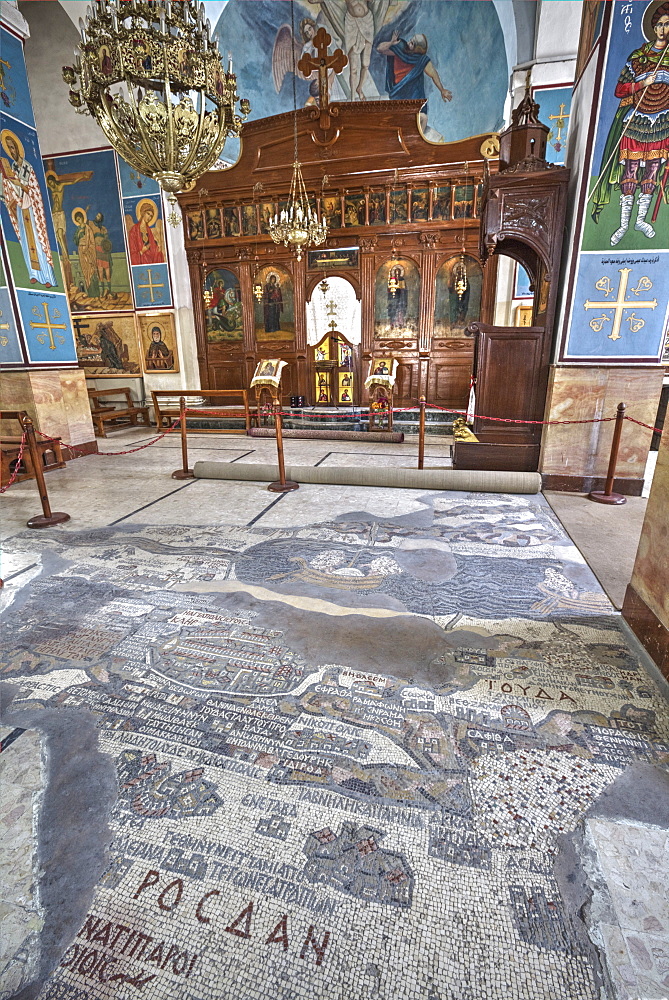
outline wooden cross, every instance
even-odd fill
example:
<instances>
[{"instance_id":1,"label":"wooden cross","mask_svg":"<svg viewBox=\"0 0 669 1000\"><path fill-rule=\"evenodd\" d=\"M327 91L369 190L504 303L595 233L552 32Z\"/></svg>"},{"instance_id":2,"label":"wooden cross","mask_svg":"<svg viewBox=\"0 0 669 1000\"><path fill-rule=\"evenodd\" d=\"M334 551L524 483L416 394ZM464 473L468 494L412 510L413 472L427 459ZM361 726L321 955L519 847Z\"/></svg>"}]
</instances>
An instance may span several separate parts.
<instances>
[{"instance_id":1,"label":"wooden cross","mask_svg":"<svg viewBox=\"0 0 669 1000\"><path fill-rule=\"evenodd\" d=\"M151 298L151 303L154 303L155 299L153 293L155 289L166 287L161 283L154 283L151 269L147 268L146 277L146 284L138 284L138 289L149 289L149 293Z\"/></svg>"},{"instance_id":2,"label":"wooden cross","mask_svg":"<svg viewBox=\"0 0 669 1000\"><path fill-rule=\"evenodd\" d=\"M335 74L340 73L349 61L342 49L338 48L330 57L327 53L328 47L332 40L325 28L321 27L313 38L312 45L316 52L315 56L305 52L298 63L298 68L304 76L308 78L314 70L318 70L320 125L323 130L327 130L330 126L328 82L328 73L331 69Z\"/></svg>"},{"instance_id":3,"label":"wooden cross","mask_svg":"<svg viewBox=\"0 0 669 1000\"><path fill-rule=\"evenodd\" d=\"M30 326L34 328L44 328L46 332L37 335L37 339L41 344L45 344L48 336L49 342L49 348L55 350L57 346L54 340L53 330L58 329L67 330L67 324L53 324L49 315L48 304L44 301L42 305L44 309L44 316L45 322L38 323L31 321ZM56 338L60 344L65 344L65 338L56 334ZM53 317L56 318L60 315L56 309Z\"/></svg>"},{"instance_id":4,"label":"wooden cross","mask_svg":"<svg viewBox=\"0 0 669 1000\"><path fill-rule=\"evenodd\" d=\"M77 317L73 317L72 321L77 335L80 334L82 329L88 329L90 326L90 324L84 323L81 319Z\"/></svg>"}]
</instances>

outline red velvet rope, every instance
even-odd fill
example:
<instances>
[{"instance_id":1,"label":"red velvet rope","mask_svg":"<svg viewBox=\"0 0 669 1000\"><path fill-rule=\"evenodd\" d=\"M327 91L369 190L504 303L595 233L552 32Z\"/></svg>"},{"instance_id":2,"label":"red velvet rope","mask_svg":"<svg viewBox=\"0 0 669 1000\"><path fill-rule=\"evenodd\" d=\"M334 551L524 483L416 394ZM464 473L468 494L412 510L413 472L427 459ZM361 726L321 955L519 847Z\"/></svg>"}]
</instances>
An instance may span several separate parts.
<instances>
[{"instance_id":1,"label":"red velvet rope","mask_svg":"<svg viewBox=\"0 0 669 1000\"><path fill-rule=\"evenodd\" d=\"M598 423L615 421L617 417L593 418L574 420L556 420L542 421L495 417L475 414L475 419L516 424L548 426L578 424ZM246 417L244 412L236 413L228 411L223 414L219 411L187 408L185 413L216 417ZM314 413L307 413L310 420L329 420L334 419L351 420L359 415L348 412L326 414ZM442 412L459 415L466 415L467 410L445 408L434 404L426 404L426 408L431 408ZM625 419L652 430L656 433L661 434L662 430L625 415ZM393 408L392 413L405 413L409 412L418 413L416 406L403 408ZM298 415L291 411L278 411L283 418L293 419ZM389 413L388 409L373 412L375 416L381 417ZM275 416L275 411L267 410L267 416ZM368 410L364 415L361 411L360 416L370 415ZM301 409L301 413L307 412Z\"/></svg>"},{"instance_id":2,"label":"red velvet rope","mask_svg":"<svg viewBox=\"0 0 669 1000\"><path fill-rule=\"evenodd\" d=\"M90 454L95 454L105 456L118 456L133 453L149 447L168 435L180 422L181 417L178 417L167 430L143 445L130 449L114 452L89 452L85 453L68 445L64 445L72 454L84 457ZM36 429L36 433L46 440L51 441L55 441L59 439L51 437Z\"/></svg>"},{"instance_id":3,"label":"red velvet rope","mask_svg":"<svg viewBox=\"0 0 669 1000\"><path fill-rule=\"evenodd\" d=\"M14 470L11 475L6 485L0 489L0 494L4 493L15 483L20 472L20 468L27 441L27 434L24 430L22 437Z\"/></svg>"},{"instance_id":4,"label":"red velvet rope","mask_svg":"<svg viewBox=\"0 0 669 1000\"><path fill-rule=\"evenodd\" d=\"M475 419L505 423L543 426L589 424L615 421L617 417L606 417L575 420L555 420L541 421L494 417L476 414ZM151 440L137 447L114 452L84 453L70 446L66 446L73 455L96 454L103 456L118 456L134 453L149 447L173 432L182 419L178 416L168 429ZM185 412L192 415L218 417L246 418L246 411L235 411L205 410L197 408L187 408ZM353 415L350 411L333 414L309 414L310 420L352 419ZM0 493L4 493L16 480L25 445L26 437L24 432L15 469L7 485L0 489ZM451 414L466 415L466 410L448 408L426 403L424 407ZM657 428L629 416L625 415L624 419L661 435L663 429ZM415 407L393 408L392 413L420 412ZM46 440L53 441L58 440L36 429L36 433ZM279 411L282 417L294 418L296 413ZM388 414L388 410L375 411L378 418ZM268 409L266 415L275 416L274 411ZM364 415L361 410L360 415L370 416L370 410Z\"/></svg>"}]
</instances>

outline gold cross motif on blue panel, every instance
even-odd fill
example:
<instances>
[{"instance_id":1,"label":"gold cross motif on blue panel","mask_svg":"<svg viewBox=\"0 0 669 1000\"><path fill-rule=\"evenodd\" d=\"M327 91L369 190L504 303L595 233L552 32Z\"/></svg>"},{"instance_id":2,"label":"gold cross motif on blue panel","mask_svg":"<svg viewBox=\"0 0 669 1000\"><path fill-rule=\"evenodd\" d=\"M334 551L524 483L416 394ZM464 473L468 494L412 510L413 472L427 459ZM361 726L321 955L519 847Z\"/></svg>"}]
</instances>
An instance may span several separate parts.
<instances>
[{"instance_id":1,"label":"gold cross motif on blue panel","mask_svg":"<svg viewBox=\"0 0 669 1000\"><path fill-rule=\"evenodd\" d=\"M587 310L594 309L603 309L602 313L590 320L589 325L597 333L601 332L605 323L612 322L612 327L608 339L615 341L621 338L621 328L623 320L623 310L628 309L641 309L646 308L655 309L657 305L657 299L649 300L639 300L640 292L648 292L654 285L647 276L641 277L635 287L629 290L631 295L637 295L636 299L626 299L628 285L631 268L620 268L619 272L621 276L615 298L610 301L605 300L611 293L616 291L607 275L595 282L595 287L605 295L604 300L594 301L586 300L583 307ZM638 333L645 325L645 320L637 316L633 312L624 319L629 323L631 333ZM613 310L613 316L607 315L605 310Z\"/></svg>"}]
</instances>

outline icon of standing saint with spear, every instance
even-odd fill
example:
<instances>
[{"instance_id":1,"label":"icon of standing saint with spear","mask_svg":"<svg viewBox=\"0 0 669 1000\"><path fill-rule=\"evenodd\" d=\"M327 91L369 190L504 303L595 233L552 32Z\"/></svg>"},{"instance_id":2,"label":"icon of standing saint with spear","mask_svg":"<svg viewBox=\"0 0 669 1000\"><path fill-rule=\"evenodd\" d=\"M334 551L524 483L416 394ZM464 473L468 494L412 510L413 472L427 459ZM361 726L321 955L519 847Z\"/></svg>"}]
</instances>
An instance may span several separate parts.
<instances>
[{"instance_id":1,"label":"icon of standing saint with spear","mask_svg":"<svg viewBox=\"0 0 669 1000\"><path fill-rule=\"evenodd\" d=\"M654 1L646 9L643 19L643 32L648 41L628 57L617 84L615 94L620 103L609 132L603 155L598 182L592 193L591 216L596 224L604 207L611 201L611 189L619 186L621 212L619 228L610 236L611 246L617 245L628 230L637 191L637 212L634 229L651 240L655 235L654 225L662 202L669 199L667 188L667 162L669 158L669 2ZM657 191L657 195L650 221L647 217Z\"/></svg>"}]
</instances>

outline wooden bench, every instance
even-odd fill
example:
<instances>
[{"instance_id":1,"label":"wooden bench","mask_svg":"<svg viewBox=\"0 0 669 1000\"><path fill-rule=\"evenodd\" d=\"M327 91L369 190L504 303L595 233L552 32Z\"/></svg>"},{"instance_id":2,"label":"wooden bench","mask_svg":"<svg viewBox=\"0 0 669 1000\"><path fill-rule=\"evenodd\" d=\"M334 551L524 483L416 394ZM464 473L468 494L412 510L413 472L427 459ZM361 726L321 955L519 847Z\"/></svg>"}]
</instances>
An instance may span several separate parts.
<instances>
[{"instance_id":1,"label":"wooden bench","mask_svg":"<svg viewBox=\"0 0 669 1000\"><path fill-rule=\"evenodd\" d=\"M132 398L129 387L120 387L109 389L89 389L88 393L91 406L91 414L95 427L96 436L106 437L105 424L111 424L117 427L136 426L140 415L145 425L150 426L148 406L142 406L135 403ZM115 396L124 398L113 403L101 403L99 399L105 400Z\"/></svg>"},{"instance_id":2,"label":"wooden bench","mask_svg":"<svg viewBox=\"0 0 669 1000\"><path fill-rule=\"evenodd\" d=\"M22 435L3 435L1 447L0 485L6 485L15 470L20 450ZM65 467L66 463L63 458L60 437L47 440L36 437L36 444L42 464L42 471ZM33 466L30 452L26 443L15 481L20 481L35 478L35 472ZM27 415L25 411L0 411L0 420L16 420L19 424L22 417Z\"/></svg>"},{"instance_id":3,"label":"wooden bench","mask_svg":"<svg viewBox=\"0 0 669 1000\"><path fill-rule=\"evenodd\" d=\"M181 390L183 391L161 390L152 391L154 417L158 428L170 427L180 415L180 397L185 397L187 409L204 410L213 419L239 414L243 410L246 434L250 429L252 422L258 423L257 407L250 406L247 389L223 390L212 390L204 389L195 391ZM201 428L192 428L195 433L240 433L236 428ZM209 405L209 400L226 399L234 396L240 401L238 405L226 406ZM192 419L198 417L194 412L186 416ZM215 410L215 414L210 413Z\"/></svg>"}]
</instances>

